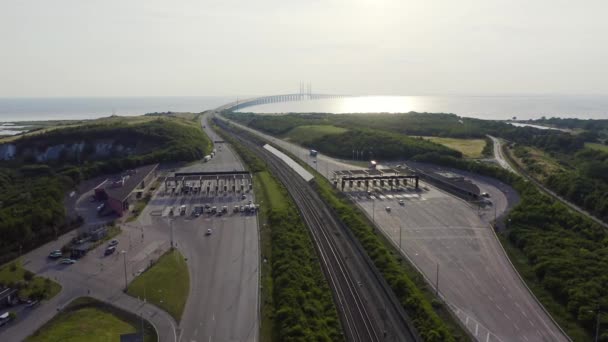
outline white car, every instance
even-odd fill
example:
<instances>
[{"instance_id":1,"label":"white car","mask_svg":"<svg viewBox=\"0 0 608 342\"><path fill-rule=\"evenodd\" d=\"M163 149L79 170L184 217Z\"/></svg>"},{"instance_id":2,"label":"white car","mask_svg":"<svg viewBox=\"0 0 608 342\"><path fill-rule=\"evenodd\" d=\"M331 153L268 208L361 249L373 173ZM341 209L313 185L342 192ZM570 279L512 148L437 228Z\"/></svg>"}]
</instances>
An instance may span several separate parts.
<instances>
[{"instance_id":1,"label":"white car","mask_svg":"<svg viewBox=\"0 0 608 342\"><path fill-rule=\"evenodd\" d=\"M388 207L388 206L384 209L388 212L392 211L391 210L391 207Z\"/></svg>"},{"instance_id":2,"label":"white car","mask_svg":"<svg viewBox=\"0 0 608 342\"><path fill-rule=\"evenodd\" d=\"M212 230L209 228L208 228L205 235L211 235L212 234Z\"/></svg>"},{"instance_id":3,"label":"white car","mask_svg":"<svg viewBox=\"0 0 608 342\"><path fill-rule=\"evenodd\" d=\"M64 258L59 261L60 264L72 264L76 263L76 260L68 258Z\"/></svg>"}]
</instances>

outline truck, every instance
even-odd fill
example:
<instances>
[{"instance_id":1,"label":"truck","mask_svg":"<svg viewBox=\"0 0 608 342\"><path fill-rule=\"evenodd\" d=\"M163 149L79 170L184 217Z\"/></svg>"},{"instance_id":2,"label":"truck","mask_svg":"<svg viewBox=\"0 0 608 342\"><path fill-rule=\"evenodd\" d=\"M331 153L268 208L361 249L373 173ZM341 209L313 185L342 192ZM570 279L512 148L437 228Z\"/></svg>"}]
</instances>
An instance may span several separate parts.
<instances>
[{"instance_id":1,"label":"truck","mask_svg":"<svg viewBox=\"0 0 608 342\"><path fill-rule=\"evenodd\" d=\"M318 155L318 151L317 151L313 149L312 149L309 151L310 155L311 156L316 157Z\"/></svg>"},{"instance_id":2,"label":"truck","mask_svg":"<svg viewBox=\"0 0 608 342\"><path fill-rule=\"evenodd\" d=\"M208 162L211 158L211 157L210 155L206 155L203 159L204 162Z\"/></svg>"}]
</instances>

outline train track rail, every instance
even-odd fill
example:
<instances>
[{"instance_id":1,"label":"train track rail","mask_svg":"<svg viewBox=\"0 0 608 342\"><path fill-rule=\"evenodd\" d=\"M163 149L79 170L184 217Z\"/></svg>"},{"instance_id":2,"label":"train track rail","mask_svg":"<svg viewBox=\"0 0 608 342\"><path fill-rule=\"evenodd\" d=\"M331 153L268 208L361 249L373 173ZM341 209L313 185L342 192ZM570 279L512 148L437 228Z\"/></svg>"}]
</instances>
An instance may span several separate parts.
<instances>
[{"instance_id":1,"label":"train track rail","mask_svg":"<svg viewBox=\"0 0 608 342\"><path fill-rule=\"evenodd\" d=\"M315 190L281 160L258 144L246 133L238 132L220 123L223 129L227 130L242 144L267 163L271 172L284 184L297 206L312 235L316 249L321 261L321 265L332 290L347 341L416 341L420 340L395 297L390 295L379 281L377 271L370 269L370 264L353 243L344 229L349 229L342 226L327 209Z\"/></svg>"}]
</instances>

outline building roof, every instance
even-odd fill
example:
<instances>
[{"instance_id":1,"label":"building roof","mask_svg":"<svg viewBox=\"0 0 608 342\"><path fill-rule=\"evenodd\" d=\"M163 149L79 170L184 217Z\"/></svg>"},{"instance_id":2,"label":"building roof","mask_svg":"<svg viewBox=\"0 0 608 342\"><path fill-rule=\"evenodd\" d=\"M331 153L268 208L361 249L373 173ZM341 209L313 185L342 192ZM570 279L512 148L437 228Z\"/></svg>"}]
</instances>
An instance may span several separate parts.
<instances>
[{"instance_id":1,"label":"building roof","mask_svg":"<svg viewBox=\"0 0 608 342\"><path fill-rule=\"evenodd\" d=\"M262 147L269 151L276 156L282 160L307 182L313 179L314 177L313 175L287 155L270 145L266 144Z\"/></svg>"},{"instance_id":2,"label":"building roof","mask_svg":"<svg viewBox=\"0 0 608 342\"><path fill-rule=\"evenodd\" d=\"M135 173L128 175L124 179L124 185L117 187L111 187L107 186L110 182L106 181L104 185L104 189L108 196L109 197L122 201L124 201L143 180L147 176L157 168L158 164L151 164L153 165L148 165L137 168Z\"/></svg>"}]
</instances>

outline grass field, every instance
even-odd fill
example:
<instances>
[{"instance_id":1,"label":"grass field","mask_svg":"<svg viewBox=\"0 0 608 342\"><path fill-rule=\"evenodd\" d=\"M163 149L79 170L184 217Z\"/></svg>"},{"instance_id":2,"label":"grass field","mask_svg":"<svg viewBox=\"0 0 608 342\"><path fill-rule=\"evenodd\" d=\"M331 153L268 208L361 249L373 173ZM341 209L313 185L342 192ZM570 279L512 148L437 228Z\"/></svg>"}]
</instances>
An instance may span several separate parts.
<instances>
[{"instance_id":1,"label":"grass field","mask_svg":"<svg viewBox=\"0 0 608 342\"><path fill-rule=\"evenodd\" d=\"M165 310L179 322L185 306L189 293L189 274L187 265L185 259L176 248L160 257L158 261L150 268L138 277L129 285L127 293L132 296L142 298L146 298L147 301Z\"/></svg>"},{"instance_id":2,"label":"grass field","mask_svg":"<svg viewBox=\"0 0 608 342\"><path fill-rule=\"evenodd\" d=\"M29 337L26 341L31 342L48 341L75 342L79 341L96 342L119 341L121 334L135 333L138 332L141 326L139 321L136 316L132 315L121 314L117 309L106 305L90 298L79 298L71 304L65 311L60 313L36 332L33 336ZM145 341L149 342L156 341L156 335L149 324L145 329Z\"/></svg>"},{"instance_id":3,"label":"grass field","mask_svg":"<svg viewBox=\"0 0 608 342\"><path fill-rule=\"evenodd\" d=\"M26 280L26 271L22 266L20 261L16 261L7 265L0 269L0 283L4 284L10 287L15 287L16 284L21 282L23 287L19 291L19 297L24 298L36 297L39 295L46 299L49 299L55 296L61 290L61 286L57 283L47 278L32 275L31 280Z\"/></svg>"},{"instance_id":4,"label":"grass field","mask_svg":"<svg viewBox=\"0 0 608 342\"><path fill-rule=\"evenodd\" d=\"M274 335L274 318L273 314L274 310L272 267L272 244L271 227L267 225L268 215L275 204L283 209L285 205L281 198L277 185L266 171L255 173L254 190L256 196L256 200L261 206L258 216L258 220L260 225L260 244L261 254L267 260L261 264L261 283L262 287L260 291L261 313L260 336L260 341L275 341Z\"/></svg>"},{"instance_id":5,"label":"grass field","mask_svg":"<svg viewBox=\"0 0 608 342\"><path fill-rule=\"evenodd\" d=\"M513 158L520 167L521 167L533 177L540 181L544 181L548 176L557 172L564 168L564 166L560 165L558 161L539 149L525 146L519 146L514 149L514 153L512 153Z\"/></svg>"},{"instance_id":6,"label":"grass field","mask_svg":"<svg viewBox=\"0 0 608 342\"><path fill-rule=\"evenodd\" d=\"M421 138L443 145L447 147L461 152L465 158L482 158L482 152L487 142L483 139L465 139L451 138L435 137L425 136Z\"/></svg>"},{"instance_id":7,"label":"grass field","mask_svg":"<svg viewBox=\"0 0 608 342\"><path fill-rule=\"evenodd\" d=\"M605 152L608 152L608 145L601 144L597 143L591 143L587 142L586 144L585 142L585 147L593 149L598 150Z\"/></svg>"},{"instance_id":8,"label":"grass field","mask_svg":"<svg viewBox=\"0 0 608 342\"><path fill-rule=\"evenodd\" d=\"M289 131L285 136L286 140L290 140L298 143L302 143L307 141L311 141L326 135L345 133L347 129L330 125L305 125L296 127Z\"/></svg>"}]
</instances>

